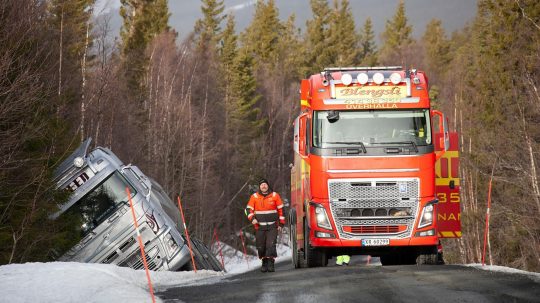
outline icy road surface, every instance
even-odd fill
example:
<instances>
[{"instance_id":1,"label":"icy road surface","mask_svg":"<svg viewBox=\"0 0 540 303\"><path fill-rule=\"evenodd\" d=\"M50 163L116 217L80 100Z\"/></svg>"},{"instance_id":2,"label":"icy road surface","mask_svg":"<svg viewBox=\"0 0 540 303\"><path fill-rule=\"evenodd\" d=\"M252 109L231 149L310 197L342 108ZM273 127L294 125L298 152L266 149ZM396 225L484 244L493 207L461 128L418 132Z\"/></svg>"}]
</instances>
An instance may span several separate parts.
<instances>
[{"instance_id":1,"label":"icy road surface","mask_svg":"<svg viewBox=\"0 0 540 303\"><path fill-rule=\"evenodd\" d=\"M339 267L332 264L325 268L293 269L290 261L279 263L275 273L262 273L257 270L230 277L226 277L214 284L172 288L158 294L164 302L307 302L471 302L540 302L540 273L528 273L501 267L490 270L482 270L475 266L448 265L432 266L389 266L383 267L375 263L366 266L365 259L354 257L349 267Z\"/></svg>"}]
</instances>

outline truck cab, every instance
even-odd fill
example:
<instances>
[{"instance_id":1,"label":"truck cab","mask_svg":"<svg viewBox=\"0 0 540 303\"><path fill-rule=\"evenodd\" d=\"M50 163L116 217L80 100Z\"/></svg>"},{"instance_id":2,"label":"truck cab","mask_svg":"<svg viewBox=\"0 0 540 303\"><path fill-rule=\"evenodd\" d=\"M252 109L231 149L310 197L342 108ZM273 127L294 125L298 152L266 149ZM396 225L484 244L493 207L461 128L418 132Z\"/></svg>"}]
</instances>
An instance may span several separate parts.
<instances>
[{"instance_id":1,"label":"truck cab","mask_svg":"<svg viewBox=\"0 0 540 303\"><path fill-rule=\"evenodd\" d=\"M57 260L79 262L112 264L139 269L144 268L131 213L126 188L130 191L136 216L145 248L146 260L150 270L169 270L173 271L190 268L190 255L178 209L159 184L147 176L136 166L123 164L118 157L107 148L98 147L90 152L87 151L91 141L89 138L55 170L55 180L58 188L69 192L69 198L66 203L59 205L58 210L50 219L61 218L75 227L80 235L80 241L66 252L62 252ZM195 254L200 268L221 270L219 263L206 249L203 244L197 242Z\"/></svg>"}]
</instances>

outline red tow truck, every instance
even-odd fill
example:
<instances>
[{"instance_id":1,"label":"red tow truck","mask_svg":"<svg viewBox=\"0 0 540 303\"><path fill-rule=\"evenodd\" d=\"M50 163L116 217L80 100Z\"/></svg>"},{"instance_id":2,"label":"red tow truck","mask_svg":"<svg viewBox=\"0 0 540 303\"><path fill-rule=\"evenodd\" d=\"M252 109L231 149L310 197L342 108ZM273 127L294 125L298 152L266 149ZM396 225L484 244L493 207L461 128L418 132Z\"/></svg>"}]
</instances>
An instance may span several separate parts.
<instances>
[{"instance_id":1,"label":"red tow truck","mask_svg":"<svg viewBox=\"0 0 540 303\"><path fill-rule=\"evenodd\" d=\"M410 264L438 264L442 262L440 238L456 238L461 236L460 216L458 138L456 133L449 131L446 118L442 113L431 108L427 78L424 72L396 67L351 67L347 68L328 68L301 81L301 111L294 123L294 163L291 168L291 207L288 220L292 246L292 258L295 268L325 266L330 258L344 254L378 256L383 265Z\"/></svg>"}]
</instances>

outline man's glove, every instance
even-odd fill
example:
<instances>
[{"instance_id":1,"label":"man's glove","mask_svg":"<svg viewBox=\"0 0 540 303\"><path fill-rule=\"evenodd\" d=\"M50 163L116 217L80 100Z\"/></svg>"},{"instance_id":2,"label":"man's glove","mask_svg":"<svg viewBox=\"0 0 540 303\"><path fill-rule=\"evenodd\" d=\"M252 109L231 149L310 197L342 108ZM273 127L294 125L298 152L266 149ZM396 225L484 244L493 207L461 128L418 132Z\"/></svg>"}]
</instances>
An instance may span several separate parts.
<instances>
[{"instance_id":1,"label":"man's glove","mask_svg":"<svg viewBox=\"0 0 540 303\"><path fill-rule=\"evenodd\" d=\"M252 221L253 226L254 225L258 224L258 222L255 217Z\"/></svg>"}]
</instances>

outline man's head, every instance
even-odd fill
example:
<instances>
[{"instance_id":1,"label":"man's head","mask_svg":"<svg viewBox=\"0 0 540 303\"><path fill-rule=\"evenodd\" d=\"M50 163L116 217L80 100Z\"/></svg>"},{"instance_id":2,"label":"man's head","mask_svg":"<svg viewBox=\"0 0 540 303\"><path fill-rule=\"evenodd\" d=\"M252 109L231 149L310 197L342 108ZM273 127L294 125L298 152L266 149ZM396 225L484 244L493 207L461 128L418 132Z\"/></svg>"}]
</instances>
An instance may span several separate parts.
<instances>
[{"instance_id":1,"label":"man's head","mask_svg":"<svg viewBox=\"0 0 540 303\"><path fill-rule=\"evenodd\" d=\"M270 188L269 184L267 180L263 178L259 182L259 189L262 193L266 193L268 192Z\"/></svg>"}]
</instances>

